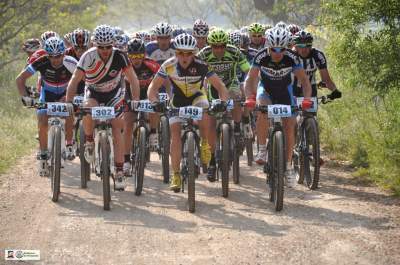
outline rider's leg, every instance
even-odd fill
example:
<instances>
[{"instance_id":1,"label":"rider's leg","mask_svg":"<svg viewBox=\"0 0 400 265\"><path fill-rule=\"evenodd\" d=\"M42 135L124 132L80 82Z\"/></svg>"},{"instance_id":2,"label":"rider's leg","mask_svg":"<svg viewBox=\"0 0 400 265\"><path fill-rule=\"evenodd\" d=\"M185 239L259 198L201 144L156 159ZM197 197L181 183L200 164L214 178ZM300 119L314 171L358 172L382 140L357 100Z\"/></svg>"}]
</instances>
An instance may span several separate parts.
<instances>
[{"instance_id":1,"label":"rider's leg","mask_svg":"<svg viewBox=\"0 0 400 265\"><path fill-rule=\"evenodd\" d=\"M172 179L171 177L170 187L173 191L178 192L180 189L181 184L180 169L180 165L182 152L181 133L181 125L179 119L180 118L174 117L170 119L171 146L170 147L171 165L173 172Z\"/></svg>"}]
</instances>

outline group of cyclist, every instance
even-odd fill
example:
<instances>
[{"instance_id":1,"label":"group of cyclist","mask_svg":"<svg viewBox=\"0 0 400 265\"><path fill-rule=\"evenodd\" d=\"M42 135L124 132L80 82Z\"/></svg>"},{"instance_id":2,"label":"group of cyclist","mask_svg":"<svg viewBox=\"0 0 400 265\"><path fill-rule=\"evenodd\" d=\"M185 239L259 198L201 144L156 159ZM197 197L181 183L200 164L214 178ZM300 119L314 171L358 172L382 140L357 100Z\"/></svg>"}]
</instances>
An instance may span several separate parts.
<instances>
[{"instance_id":1,"label":"group of cyclist","mask_svg":"<svg viewBox=\"0 0 400 265\"><path fill-rule=\"evenodd\" d=\"M15 80L24 106L33 106L36 101L29 95L30 91L26 85L27 79L39 71L37 86L39 93L39 102L63 102L72 103L75 95L84 95L83 107L94 107L101 104L114 107L123 106L126 102L149 99L155 112L149 114L150 131L149 142L150 147L156 149L158 145L157 126L160 112L165 112L165 104L159 100L159 92L169 93L171 107L195 106L208 109L212 100L219 99L213 109L220 112L226 111L228 100L232 99L234 103L232 111L233 131L238 134L243 131L246 138L256 137L259 146L255 161L259 165L265 164L268 126L267 115L258 111L256 115L256 126L253 132L250 115L255 105L283 104L296 105L295 97L304 97L301 108L308 109L312 104L310 98L317 96L316 70L319 70L322 80L331 91L330 99L341 97L341 93L330 78L324 53L313 47L313 35L294 24L287 25L281 21L274 26L257 23L229 32L221 28L211 27L201 19L195 21L192 28L185 29L165 23L156 24L151 32L139 31L129 36L120 28L107 25L98 25L93 32L79 28L62 36L52 31L44 32L39 39L29 39L23 45L23 49L28 55L26 66ZM123 190L126 186L126 178L131 167L132 132L135 124L135 112L121 112L112 121L116 173L114 177L115 190ZM201 162L208 166L207 179L212 182L216 180L216 120L205 112L199 122ZM181 186L180 162L181 158L181 119L172 116L169 120L171 140L170 151L172 174L169 187L177 193ZM286 141L286 186L292 187L296 180L292 159L292 152L295 142L296 115L283 119ZM48 175L47 162L49 155L47 148L48 117L45 111L38 110L39 150L37 157L39 164L39 175L44 176ZM85 138L85 159L93 162L94 142L94 120L88 115L83 118ZM66 140L65 158L74 160L73 119L72 115L65 122ZM74 113L74 105L68 104L70 113Z\"/></svg>"}]
</instances>

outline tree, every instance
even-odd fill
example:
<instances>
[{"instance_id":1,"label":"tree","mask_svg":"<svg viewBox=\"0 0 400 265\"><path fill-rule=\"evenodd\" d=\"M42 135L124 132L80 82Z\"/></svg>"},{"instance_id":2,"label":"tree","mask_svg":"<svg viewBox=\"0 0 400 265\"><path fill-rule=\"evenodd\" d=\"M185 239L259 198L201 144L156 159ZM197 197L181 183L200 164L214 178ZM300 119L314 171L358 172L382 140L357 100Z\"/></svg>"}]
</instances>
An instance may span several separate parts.
<instances>
[{"instance_id":1,"label":"tree","mask_svg":"<svg viewBox=\"0 0 400 265\"><path fill-rule=\"evenodd\" d=\"M244 0L218 0L217 2L218 10L223 16L227 17L230 22L234 27L239 28L250 24L253 22L263 20L263 14L255 8L254 3Z\"/></svg>"}]
</instances>

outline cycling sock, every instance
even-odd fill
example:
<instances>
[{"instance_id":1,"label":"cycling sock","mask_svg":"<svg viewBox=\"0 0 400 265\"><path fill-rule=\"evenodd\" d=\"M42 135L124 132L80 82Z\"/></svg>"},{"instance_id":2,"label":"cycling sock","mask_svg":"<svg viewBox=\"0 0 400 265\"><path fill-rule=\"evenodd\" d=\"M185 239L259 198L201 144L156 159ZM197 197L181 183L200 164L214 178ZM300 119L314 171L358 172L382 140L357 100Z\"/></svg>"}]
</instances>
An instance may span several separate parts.
<instances>
[{"instance_id":1,"label":"cycling sock","mask_svg":"<svg viewBox=\"0 0 400 265\"><path fill-rule=\"evenodd\" d=\"M130 154L125 154L124 157L124 162L130 162Z\"/></svg>"},{"instance_id":2,"label":"cycling sock","mask_svg":"<svg viewBox=\"0 0 400 265\"><path fill-rule=\"evenodd\" d=\"M150 134L155 134L157 132L156 129L157 128L151 128L150 130Z\"/></svg>"},{"instance_id":3,"label":"cycling sock","mask_svg":"<svg viewBox=\"0 0 400 265\"><path fill-rule=\"evenodd\" d=\"M266 150L266 145L259 145L259 150Z\"/></svg>"},{"instance_id":4,"label":"cycling sock","mask_svg":"<svg viewBox=\"0 0 400 265\"><path fill-rule=\"evenodd\" d=\"M216 165L215 158L215 154L213 153L212 152L211 157L209 164L211 166L215 166Z\"/></svg>"},{"instance_id":5,"label":"cycling sock","mask_svg":"<svg viewBox=\"0 0 400 265\"><path fill-rule=\"evenodd\" d=\"M85 135L85 138L86 142L94 142L94 140L93 135Z\"/></svg>"},{"instance_id":6,"label":"cycling sock","mask_svg":"<svg viewBox=\"0 0 400 265\"><path fill-rule=\"evenodd\" d=\"M248 124L250 121L249 116L242 116L242 121L243 123Z\"/></svg>"},{"instance_id":7,"label":"cycling sock","mask_svg":"<svg viewBox=\"0 0 400 265\"><path fill-rule=\"evenodd\" d=\"M234 122L234 132L240 132L240 122Z\"/></svg>"},{"instance_id":8,"label":"cycling sock","mask_svg":"<svg viewBox=\"0 0 400 265\"><path fill-rule=\"evenodd\" d=\"M117 163L116 161L115 165L117 173L119 171L123 171L123 163Z\"/></svg>"}]
</instances>

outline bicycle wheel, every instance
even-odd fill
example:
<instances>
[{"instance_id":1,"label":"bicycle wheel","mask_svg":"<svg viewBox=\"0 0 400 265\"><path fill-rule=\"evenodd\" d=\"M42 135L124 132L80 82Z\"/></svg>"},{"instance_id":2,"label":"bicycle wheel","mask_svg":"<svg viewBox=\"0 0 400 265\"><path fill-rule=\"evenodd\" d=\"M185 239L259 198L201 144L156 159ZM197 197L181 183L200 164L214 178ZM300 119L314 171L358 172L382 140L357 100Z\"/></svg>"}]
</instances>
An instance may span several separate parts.
<instances>
[{"instance_id":1,"label":"bicycle wheel","mask_svg":"<svg viewBox=\"0 0 400 265\"><path fill-rule=\"evenodd\" d=\"M87 189L87 181L89 180L90 172L90 164L86 161L84 153L85 147L84 148L85 140L85 135L82 123L82 121L79 127L79 151L80 149L79 156L80 161L81 179L81 188L85 189L86 187Z\"/></svg>"},{"instance_id":2,"label":"bicycle wheel","mask_svg":"<svg viewBox=\"0 0 400 265\"><path fill-rule=\"evenodd\" d=\"M247 160L248 166L252 166L254 158L253 155L253 140L251 139L246 139L246 150Z\"/></svg>"},{"instance_id":3,"label":"bicycle wheel","mask_svg":"<svg viewBox=\"0 0 400 265\"><path fill-rule=\"evenodd\" d=\"M222 172L222 177L221 175L222 183L222 193L223 197L228 197L229 187L229 176L230 154L230 129L228 125L229 124L222 124L221 135L220 139L221 143L220 145L221 147L221 151L222 155L220 163L222 164L221 170Z\"/></svg>"},{"instance_id":4,"label":"bicycle wheel","mask_svg":"<svg viewBox=\"0 0 400 265\"><path fill-rule=\"evenodd\" d=\"M233 171L233 181L236 185L237 184L239 183L240 171L239 162L240 156L240 152L238 144L235 139L233 142L233 165L232 163Z\"/></svg>"},{"instance_id":5,"label":"bicycle wheel","mask_svg":"<svg viewBox=\"0 0 400 265\"><path fill-rule=\"evenodd\" d=\"M187 156L188 173L187 180L188 188L187 186L188 192L188 198L189 212L193 213L195 210L195 182L196 172L195 163L193 158L195 157L195 140L194 133L192 132L188 132L186 140L187 150Z\"/></svg>"},{"instance_id":6,"label":"bicycle wheel","mask_svg":"<svg viewBox=\"0 0 400 265\"><path fill-rule=\"evenodd\" d=\"M53 135L51 158L51 182L52 200L53 202L57 202L59 197L60 189L60 180L61 158L61 128L57 126L53 126Z\"/></svg>"},{"instance_id":7,"label":"bicycle wheel","mask_svg":"<svg viewBox=\"0 0 400 265\"><path fill-rule=\"evenodd\" d=\"M169 122L167 117L165 116L161 116L159 126L159 131L158 129L160 140L159 138L160 150L161 154L162 166L163 182L167 184L168 182L169 184L169 163L170 143L170 139Z\"/></svg>"},{"instance_id":8,"label":"bicycle wheel","mask_svg":"<svg viewBox=\"0 0 400 265\"><path fill-rule=\"evenodd\" d=\"M102 133L101 132L99 142L100 148L99 152L100 151L99 157L101 162L100 168L103 190L103 204L104 210L110 210L110 203L111 199L110 188L110 149L109 144L106 133Z\"/></svg>"},{"instance_id":9,"label":"bicycle wheel","mask_svg":"<svg viewBox=\"0 0 400 265\"><path fill-rule=\"evenodd\" d=\"M308 118L304 120L304 137L305 135L304 144L304 149L300 156L300 170L299 179L305 179L307 187L312 190L316 189L318 187L320 172L320 156L319 139L319 135L318 126L316 120L312 118Z\"/></svg>"},{"instance_id":10,"label":"bicycle wheel","mask_svg":"<svg viewBox=\"0 0 400 265\"><path fill-rule=\"evenodd\" d=\"M284 142L283 135L281 131L275 131L274 136L272 147L272 187L273 199L276 211L281 211L283 207L284 185L284 167L285 163L284 148Z\"/></svg>"},{"instance_id":11,"label":"bicycle wheel","mask_svg":"<svg viewBox=\"0 0 400 265\"><path fill-rule=\"evenodd\" d=\"M140 127L136 135L135 148L135 171L133 175L134 179L135 191L135 195L139 196L140 195L141 195L143 184L144 175L144 171L146 160L146 130L144 127Z\"/></svg>"}]
</instances>

